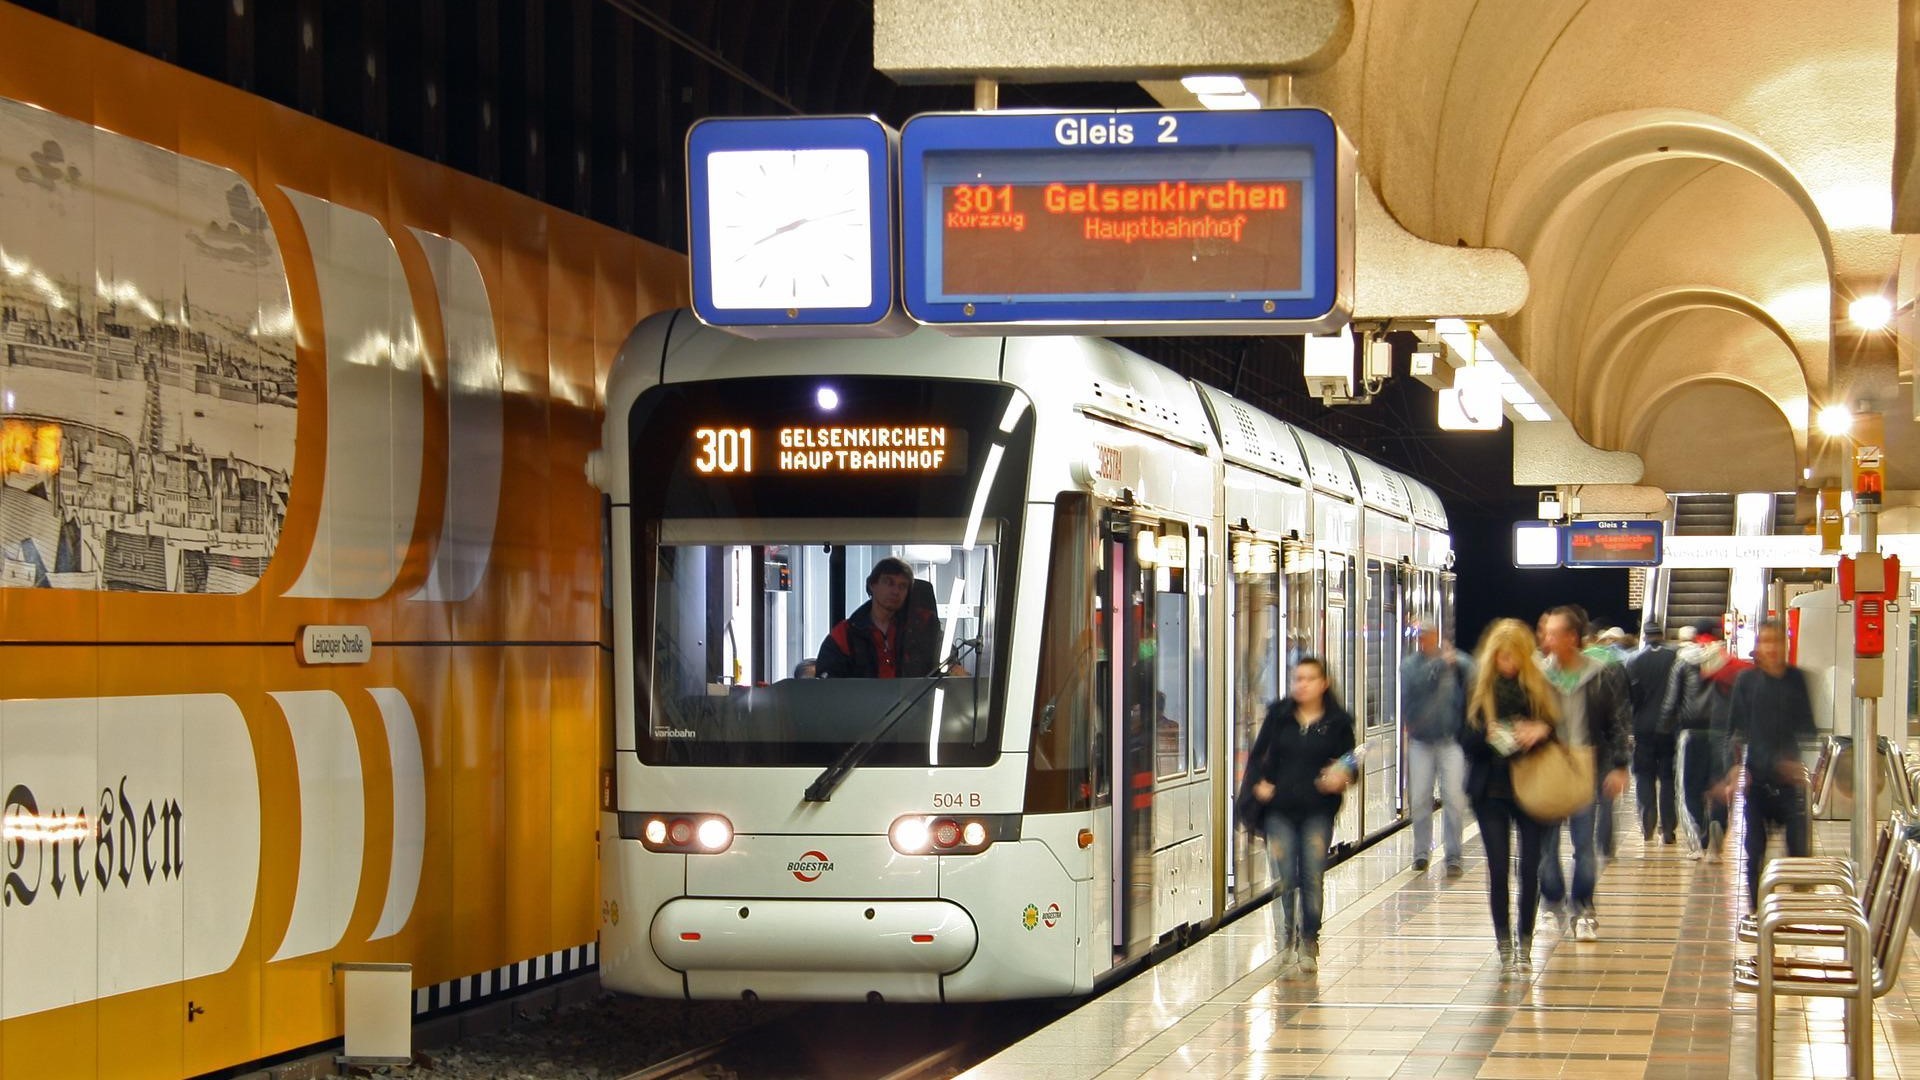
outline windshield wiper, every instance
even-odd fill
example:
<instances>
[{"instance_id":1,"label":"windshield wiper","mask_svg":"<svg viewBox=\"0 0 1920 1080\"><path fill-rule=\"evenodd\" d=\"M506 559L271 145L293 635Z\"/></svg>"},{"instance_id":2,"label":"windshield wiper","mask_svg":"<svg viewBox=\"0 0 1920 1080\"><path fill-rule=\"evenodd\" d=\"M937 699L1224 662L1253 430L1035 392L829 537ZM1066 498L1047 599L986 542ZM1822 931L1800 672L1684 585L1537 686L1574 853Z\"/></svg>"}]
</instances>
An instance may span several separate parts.
<instances>
[{"instance_id":1,"label":"windshield wiper","mask_svg":"<svg viewBox=\"0 0 1920 1080\"><path fill-rule=\"evenodd\" d=\"M875 730L864 738L850 745L836 761L815 778L805 791L803 797L806 802L829 802L832 793L890 731L902 719L938 684L950 677L951 670L968 650L979 650L982 639L974 638L955 642L950 654L931 673L922 677L923 685L912 697L899 699L885 712Z\"/></svg>"}]
</instances>

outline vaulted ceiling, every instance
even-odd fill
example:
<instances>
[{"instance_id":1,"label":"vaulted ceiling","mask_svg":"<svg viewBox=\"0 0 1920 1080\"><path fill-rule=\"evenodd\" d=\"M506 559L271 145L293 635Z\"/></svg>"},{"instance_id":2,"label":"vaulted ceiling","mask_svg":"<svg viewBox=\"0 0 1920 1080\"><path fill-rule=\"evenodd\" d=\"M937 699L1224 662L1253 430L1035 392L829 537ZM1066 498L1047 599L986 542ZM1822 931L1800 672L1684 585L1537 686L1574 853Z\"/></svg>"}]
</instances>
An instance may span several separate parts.
<instances>
[{"instance_id":1,"label":"vaulted ceiling","mask_svg":"<svg viewBox=\"0 0 1920 1080\"><path fill-rule=\"evenodd\" d=\"M1401 225L1432 242L1509 248L1526 262L1532 289L1522 310L1494 327L1591 444L1641 454L1648 483L1672 490L1786 490L1801 482L1801 468L1837 476L1840 454L1810 423L1821 406L1838 403L1889 415L1888 444L1915 446L1910 363L1899 358L1892 332L1857 332L1845 320L1850 300L1871 293L1904 303L1914 295L1912 241L1893 232L1897 60L1905 47L1900 10L1885 0L1698 0L1352 0L1353 35L1331 66L1295 77L1294 99L1330 109L1359 146L1361 168ZM1894 454L1892 486L1920 488L1920 462Z\"/></svg>"}]
</instances>

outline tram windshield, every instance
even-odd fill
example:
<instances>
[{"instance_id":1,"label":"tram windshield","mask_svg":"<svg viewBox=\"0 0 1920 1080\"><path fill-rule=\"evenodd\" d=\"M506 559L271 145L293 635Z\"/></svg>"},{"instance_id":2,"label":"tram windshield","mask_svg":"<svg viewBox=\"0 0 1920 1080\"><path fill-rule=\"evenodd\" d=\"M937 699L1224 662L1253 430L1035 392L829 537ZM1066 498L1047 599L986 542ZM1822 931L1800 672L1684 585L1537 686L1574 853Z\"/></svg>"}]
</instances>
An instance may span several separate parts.
<instances>
[{"instance_id":1,"label":"tram windshield","mask_svg":"<svg viewBox=\"0 0 1920 1080\"><path fill-rule=\"evenodd\" d=\"M641 758L655 764L799 766L828 765L857 743L879 737L860 759L865 766L978 765L998 756L1011 579L1007 565L1022 507L1031 416L1025 397L1004 386L903 379L840 380L833 424L808 423L791 402L813 396L818 379L657 387L635 407L633 577L637 744ZM856 440L873 441L884 427L888 450L947 450L945 466L867 472L813 471ZM723 398L733 447L711 447L700 420ZM770 447L817 454L801 464L766 452ZM740 471L716 476L700 470L709 456Z\"/></svg>"}]
</instances>

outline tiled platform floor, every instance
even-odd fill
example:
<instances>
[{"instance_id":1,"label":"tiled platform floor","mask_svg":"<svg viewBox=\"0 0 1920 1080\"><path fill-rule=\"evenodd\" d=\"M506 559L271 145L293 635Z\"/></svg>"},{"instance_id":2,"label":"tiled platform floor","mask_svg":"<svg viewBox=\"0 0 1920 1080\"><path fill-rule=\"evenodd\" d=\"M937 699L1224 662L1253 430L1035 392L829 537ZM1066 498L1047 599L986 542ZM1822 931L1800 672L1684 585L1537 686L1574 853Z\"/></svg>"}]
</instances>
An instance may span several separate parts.
<instances>
[{"instance_id":1,"label":"tiled platform floor","mask_svg":"<svg viewBox=\"0 0 1920 1080\"><path fill-rule=\"evenodd\" d=\"M1484 854L1470 833L1466 876L1449 881L1439 867L1413 875L1408 830L1329 872L1320 971L1316 979L1276 982L1269 910L1258 910L1084 1006L964 1075L975 1080L1164 1077L1367 1077L1604 1078L1611 1080L1749 1077L1754 1074L1754 1004L1731 986L1735 918L1745 903L1737 808L1724 862L1690 861L1680 846L1643 848L1629 795L1619 802L1620 857L1602 873L1598 894L1600 941L1581 944L1541 926L1535 944L1535 972L1529 980L1502 981L1490 931ZM1784 999L1777 1011L1776 1075L1836 1077L1847 1074L1840 1002L1826 999ZM1899 984L1876 1007L1876 1076L1920 1079L1920 960L1910 948ZM1817 851L1845 851L1845 823L1816 823Z\"/></svg>"}]
</instances>

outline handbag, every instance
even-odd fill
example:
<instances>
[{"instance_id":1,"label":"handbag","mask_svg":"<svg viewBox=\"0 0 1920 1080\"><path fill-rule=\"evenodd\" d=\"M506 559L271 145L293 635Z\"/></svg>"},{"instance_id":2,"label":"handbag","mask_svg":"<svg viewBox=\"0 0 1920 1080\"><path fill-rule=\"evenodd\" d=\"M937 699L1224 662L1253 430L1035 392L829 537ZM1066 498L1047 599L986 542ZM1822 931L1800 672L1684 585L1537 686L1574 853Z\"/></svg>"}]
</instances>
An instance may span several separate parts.
<instances>
[{"instance_id":1,"label":"handbag","mask_svg":"<svg viewBox=\"0 0 1920 1080\"><path fill-rule=\"evenodd\" d=\"M1592 752L1587 748L1574 748L1556 739L1549 739L1531 751L1512 760L1509 767L1516 800L1528 816L1539 822L1559 822L1593 802L1595 797L1595 776Z\"/></svg>"}]
</instances>

